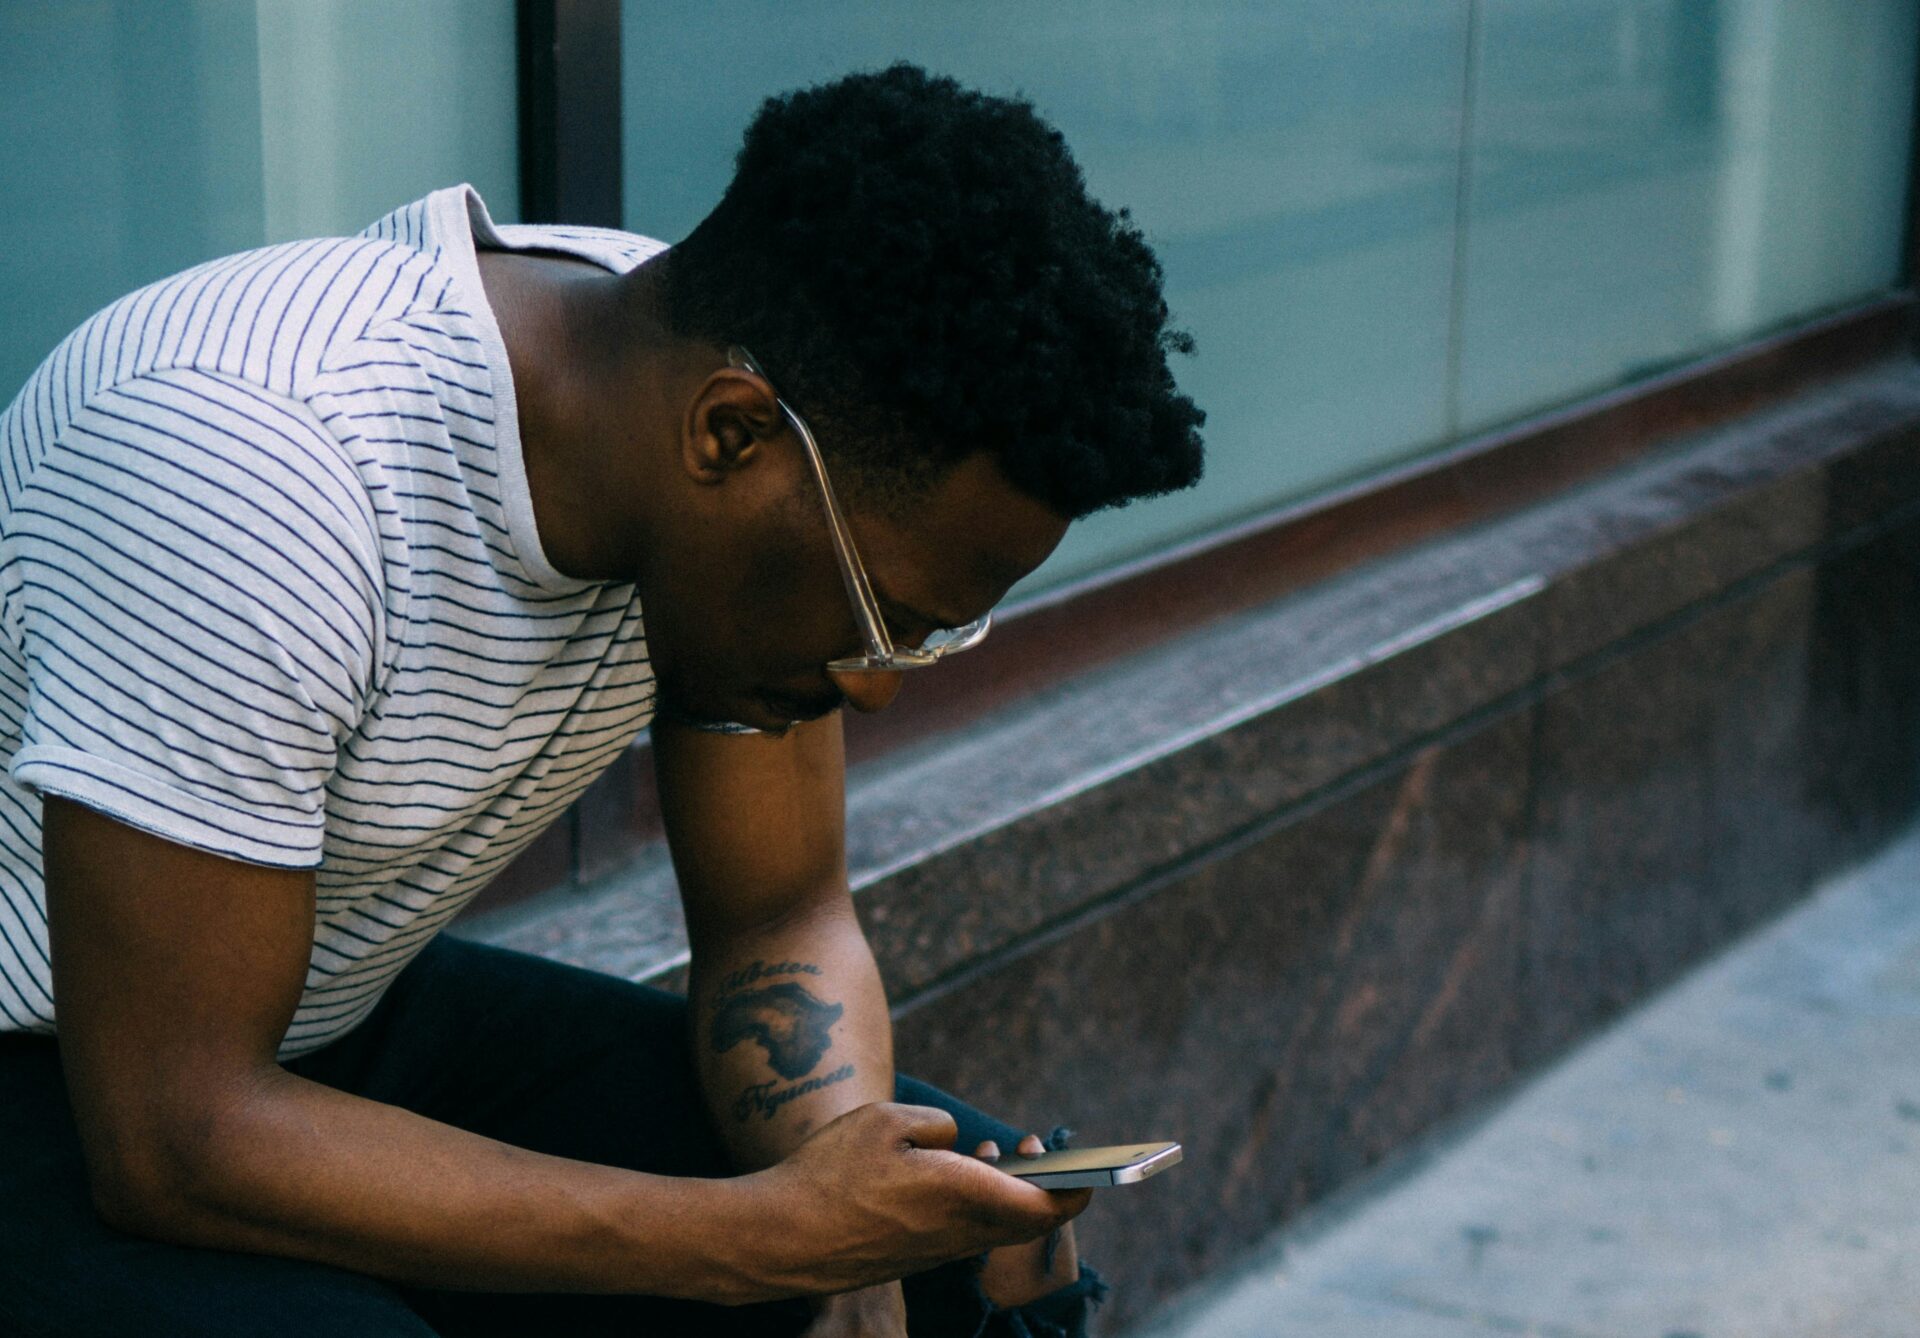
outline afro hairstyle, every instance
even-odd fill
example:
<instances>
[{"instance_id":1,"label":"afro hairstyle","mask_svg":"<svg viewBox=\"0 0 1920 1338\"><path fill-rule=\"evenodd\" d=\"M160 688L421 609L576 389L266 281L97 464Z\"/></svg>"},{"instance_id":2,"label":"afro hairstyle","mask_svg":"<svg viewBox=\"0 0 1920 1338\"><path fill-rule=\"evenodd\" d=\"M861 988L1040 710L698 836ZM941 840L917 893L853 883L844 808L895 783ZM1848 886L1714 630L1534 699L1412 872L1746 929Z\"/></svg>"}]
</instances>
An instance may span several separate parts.
<instances>
[{"instance_id":1,"label":"afro hairstyle","mask_svg":"<svg viewBox=\"0 0 1920 1338\"><path fill-rule=\"evenodd\" d=\"M1110 211L1091 198L1063 137L1024 100L989 96L905 62L767 99L748 126L731 183L712 213L663 257L662 314L682 337L749 348L787 400L804 413L853 492L900 505L972 452L988 449L1012 484L1068 519L1189 486L1201 476L1203 412L1173 383L1167 352L1192 352L1192 338L1169 327L1160 265L1126 210Z\"/></svg>"}]
</instances>

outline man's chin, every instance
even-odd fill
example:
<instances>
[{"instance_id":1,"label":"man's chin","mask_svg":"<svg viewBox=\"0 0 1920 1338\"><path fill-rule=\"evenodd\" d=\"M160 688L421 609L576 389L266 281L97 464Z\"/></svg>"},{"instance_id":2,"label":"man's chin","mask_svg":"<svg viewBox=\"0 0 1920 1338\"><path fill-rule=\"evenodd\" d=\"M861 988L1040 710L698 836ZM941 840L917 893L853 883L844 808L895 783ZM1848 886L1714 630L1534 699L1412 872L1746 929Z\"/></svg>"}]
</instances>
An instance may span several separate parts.
<instances>
[{"instance_id":1,"label":"man's chin","mask_svg":"<svg viewBox=\"0 0 1920 1338\"><path fill-rule=\"evenodd\" d=\"M763 710L749 708L740 703L726 704L707 698L675 692L662 687L655 694L655 716L695 730L724 733L763 729Z\"/></svg>"},{"instance_id":2,"label":"man's chin","mask_svg":"<svg viewBox=\"0 0 1920 1338\"><path fill-rule=\"evenodd\" d=\"M656 697L656 714L675 723L703 732L722 733L758 733L779 736L797 724L823 717L833 709L798 703L791 703L754 695L744 696L732 703L722 704L706 701L688 702L676 695L663 692Z\"/></svg>"},{"instance_id":3,"label":"man's chin","mask_svg":"<svg viewBox=\"0 0 1920 1338\"><path fill-rule=\"evenodd\" d=\"M806 723L822 719L838 710L845 703L843 698L807 701L769 695L761 700L761 708L773 718L785 721L788 725Z\"/></svg>"}]
</instances>

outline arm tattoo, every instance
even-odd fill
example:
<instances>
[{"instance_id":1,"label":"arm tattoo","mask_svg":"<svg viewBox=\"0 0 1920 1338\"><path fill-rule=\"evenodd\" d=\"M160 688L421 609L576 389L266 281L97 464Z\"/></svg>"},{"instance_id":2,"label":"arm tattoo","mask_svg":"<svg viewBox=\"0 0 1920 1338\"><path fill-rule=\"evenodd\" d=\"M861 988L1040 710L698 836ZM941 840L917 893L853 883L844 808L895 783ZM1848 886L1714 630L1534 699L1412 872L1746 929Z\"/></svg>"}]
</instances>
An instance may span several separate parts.
<instances>
[{"instance_id":1,"label":"arm tattoo","mask_svg":"<svg viewBox=\"0 0 1920 1338\"><path fill-rule=\"evenodd\" d=\"M855 1067L849 1064L822 1076L774 1090L776 1084L772 1081L748 1086L736 1100L733 1111L736 1121L746 1121L757 1112L770 1121L782 1105L796 1098L854 1077Z\"/></svg>"},{"instance_id":2,"label":"arm tattoo","mask_svg":"<svg viewBox=\"0 0 1920 1338\"><path fill-rule=\"evenodd\" d=\"M734 1118L745 1121L757 1113L769 1120L787 1102L853 1077L852 1064L822 1076L795 1082L814 1071L833 1044L829 1031L845 1012L840 1003L824 1003L797 981L761 983L782 975L822 975L820 967L807 963L758 961L723 978L709 1028L709 1045L719 1055L750 1039L761 1047L778 1079L748 1086L734 1104ZM792 1084L775 1090L781 1079Z\"/></svg>"},{"instance_id":3,"label":"arm tattoo","mask_svg":"<svg viewBox=\"0 0 1920 1338\"><path fill-rule=\"evenodd\" d=\"M780 975L804 974L818 976L823 974L822 968L815 964L790 961L772 963L756 960L748 966L730 973L720 981L717 992L724 996L742 989L751 984Z\"/></svg>"},{"instance_id":4,"label":"arm tattoo","mask_svg":"<svg viewBox=\"0 0 1920 1338\"><path fill-rule=\"evenodd\" d=\"M753 1039L765 1050L770 1065L783 1079L798 1079L812 1070L831 1046L829 1028L842 1017L843 1005L822 1003L799 984L785 982L758 989L743 991L723 998L716 1006L710 1030L710 1043L715 1053L725 1053L743 1040Z\"/></svg>"}]
</instances>

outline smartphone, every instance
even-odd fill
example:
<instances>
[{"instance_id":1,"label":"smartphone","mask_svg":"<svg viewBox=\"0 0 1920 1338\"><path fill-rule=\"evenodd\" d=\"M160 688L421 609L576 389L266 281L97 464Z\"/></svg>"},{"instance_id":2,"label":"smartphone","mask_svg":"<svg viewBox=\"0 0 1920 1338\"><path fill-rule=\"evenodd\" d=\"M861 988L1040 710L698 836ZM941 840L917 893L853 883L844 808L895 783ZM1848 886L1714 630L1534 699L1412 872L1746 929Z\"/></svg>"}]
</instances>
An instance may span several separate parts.
<instances>
[{"instance_id":1,"label":"smartphone","mask_svg":"<svg viewBox=\"0 0 1920 1338\"><path fill-rule=\"evenodd\" d=\"M1032 1159L1016 1156L1004 1157L994 1164L1001 1170L1048 1189L1110 1186L1139 1182L1181 1161L1183 1148L1175 1141L1048 1152Z\"/></svg>"}]
</instances>

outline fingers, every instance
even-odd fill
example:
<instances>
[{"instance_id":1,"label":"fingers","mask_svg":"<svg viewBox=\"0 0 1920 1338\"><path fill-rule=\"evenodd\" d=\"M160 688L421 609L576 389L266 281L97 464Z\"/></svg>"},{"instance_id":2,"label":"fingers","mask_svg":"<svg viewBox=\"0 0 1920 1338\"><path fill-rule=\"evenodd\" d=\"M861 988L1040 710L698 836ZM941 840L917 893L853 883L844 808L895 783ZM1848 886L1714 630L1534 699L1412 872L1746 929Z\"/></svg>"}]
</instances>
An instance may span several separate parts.
<instances>
[{"instance_id":1,"label":"fingers","mask_svg":"<svg viewBox=\"0 0 1920 1338\"><path fill-rule=\"evenodd\" d=\"M889 1103L885 1108L896 1122L902 1142L915 1148L947 1150L953 1147L958 1135L958 1127L950 1113L937 1108Z\"/></svg>"},{"instance_id":2,"label":"fingers","mask_svg":"<svg viewBox=\"0 0 1920 1338\"><path fill-rule=\"evenodd\" d=\"M1037 1135L1028 1134L1016 1145L1016 1151L1023 1157L1031 1159L1041 1156L1046 1150L1043 1142ZM1001 1155L1001 1149L993 1139L982 1141L974 1150L973 1156L988 1161L997 1161Z\"/></svg>"}]
</instances>

